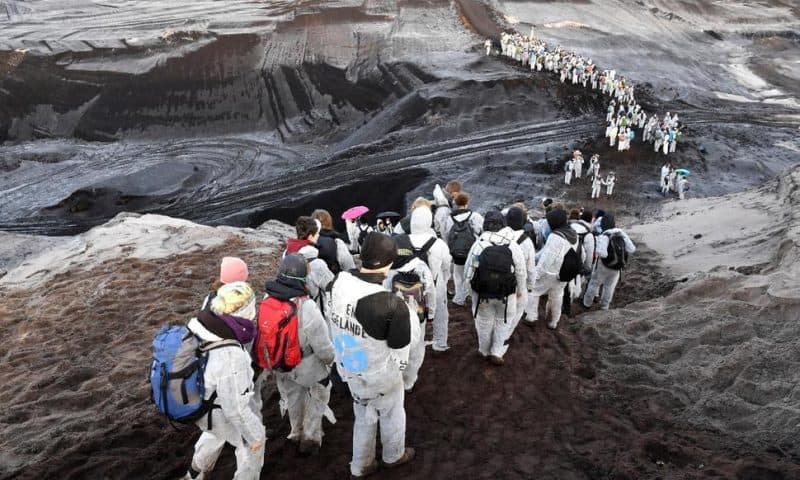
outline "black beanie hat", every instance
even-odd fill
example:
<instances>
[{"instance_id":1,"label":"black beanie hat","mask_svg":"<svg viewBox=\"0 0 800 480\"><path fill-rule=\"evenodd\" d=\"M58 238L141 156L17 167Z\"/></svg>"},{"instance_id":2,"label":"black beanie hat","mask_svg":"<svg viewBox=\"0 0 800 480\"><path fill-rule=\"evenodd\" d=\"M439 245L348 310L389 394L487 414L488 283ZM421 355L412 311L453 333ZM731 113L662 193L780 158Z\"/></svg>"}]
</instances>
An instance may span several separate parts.
<instances>
[{"instance_id":1,"label":"black beanie hat","mask_svg":"<svg viewBox=\"0 0 800 480\"><path fill-rule=\"evenodd\" d=\"M587 222L587 223L591 223L593 219L593 214L589 211L585 211L581 214L580 219Z\"/></svg>"},{"instance_id":2,"label":"black beanie hat","mask_svg":"<svg viewBox=\"0 0 800 480\"><path fill-rule=\"evenodd\" d=\"M505 219L500 211L495 210L491 210L484 216L483 230L489 232L496 232L500 230L505 227Z\"/></svg>"},{"instance_id":3,"label":"black beanie hat","mask_svg":"<svg viewBox=\"0 0 800 480\"><path fill-rule=\"evenodd\" d=\"M510 228L516 231L523 229L525 222L525 215L522 209L518 207L511 207L508 211L506 216L507 224Z\"/></svg>"},{"instance_id":4,"label":"black beanie hat","mask_svg":"<svg viewBox=\"0 0 800 480\"><path fill-rule=\"evenodd\" d=\"M365 238L360 256L363 268L371 270L376 270L392 264L397 256L397 247L395 242L390 236L376 232L371 232Z\"/></svg>"},{"instance_id":5,"label":"black beanie hat","mask_svg":"<svg viewBox=\"0 0 800 480\"><path fill-rule=\"evenodd\" d=\"M613 214L607 213L601 218L601 227L602 231L606 231L615 228L615 219Z\"/></svg>"},{"instance_id":6,"label":"black beanie hat","mask_svg":"<svg viewBox=\"0 0 800 480\"><path fill-rule=\"evenodd\" d=\"M551 210L552 211L547 212L546 217L548 224L552 231L564 226L567 224L567 212L561 209Z\"/></svg>"},{"instance_id":7,"label":"black beanie hat","mask_svg":"<svg viewBox=\"0 0 800 480\"><path fill-rule=\"evenodd\" d=\"M306 258L300 254L289 254L284 257L280 265L278 273L278 277L284 277L292 279L305 280L308 273L308 267Z\"/></svg>"}]
</instances>

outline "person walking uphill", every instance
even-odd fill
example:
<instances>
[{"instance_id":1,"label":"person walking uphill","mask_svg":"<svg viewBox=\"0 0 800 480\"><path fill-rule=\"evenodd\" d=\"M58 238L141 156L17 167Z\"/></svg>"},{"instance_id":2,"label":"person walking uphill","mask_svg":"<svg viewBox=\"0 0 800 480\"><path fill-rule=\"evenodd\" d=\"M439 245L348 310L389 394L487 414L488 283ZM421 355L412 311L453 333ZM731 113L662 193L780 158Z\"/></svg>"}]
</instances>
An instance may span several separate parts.
<instances>
[{"instance_id":1,"label":"person walking uphill","mask_svg":"<svg viewBox=\"0 0 800 480\"><path fill-rule=\"evenodd\" d=\"M504 365L503 359L508 347L508 341L516 327L519 319L517 314L518 302L522 301L527 279L525 257L521 248L517 243L513 231L506 226L502 214L497 211L489 211L484 219L483 232L470 251L465 266L465 279L471 287L474 319L478 337L478 350L483 357L487 357L494 365ZM525 307L519 302L519 308Z\"/></svg>"},{"instance_id":2,"label":"person walking uphill","mask_svg":"<svg viewBox=\"0 0 800 480\"><path fill-rule=\"evenodd\" d=\"M334 349L329 337L327 324L315 302L309 298L306 286L308 267L305 258L298 254L290 254L283 258L276 278L265 283L266 296L259 306L258 332L254 356L260 368L273 370L280 396L280 408L282 416L288 413L291 429L287 439L298 444L301 454L316 454L321 446L323 434L322 421L324 416L333 424L336 420L328 405L331 389L329 378L330 366L334 360ZM276 345L275 337L289 340L283 345ZM289 319L286 327L280 328Z\"/></svg>"},{"instance_id":3,"label":"person walking uphill","mask_svg":"<svg viewBox=\"0 0 800 480\"><path fill-rule=\"evenodd\" d=\"M577 250L578 246L578 235L567 223L567 212L561 209L554 209L546 214L546 220L552 231L539 255L536 266L537 278L531 295L536 306L534 310L535 316L529 319L530 323L538 320L538 308L539 298L544 295L548 297L546 309L549 329L556 329L562 312L564 290L567 283L576 277L580 271L581 265L580 254Z\"/></svg>"},{"instance_id":4,"label":"person walking uphill","mask_svg":"<svg viewBox=\"0 0 800 480\"><path fill-rule=\"evenodd\" d=\"M404 406L404 385L402 372L408 364L412 318L415 314L402 299L383 288L385 277L397 255L395 240L388 236L373 232L365 238L361 254L362 266L360 271L342 272L331 285L328 297L331 334L335 350L335 360L342 379L347 382L354 401L353 457L350 466L351 478L363 478L378 471L379 465L375 458L377 429L380 423L383 466L390 468L409 462L415 455L414 449L405 447L406 416Z\"/></svg>"},{"instance_id":5,"label":"person walking uphill","mask_svg":"<svg viewBox=\"0 0 800 480\"><path fill-rule=\"evenodd\" d=\"M204 479L212 470L226 442L235 448L237 468L233 478L237 480L255 480L259 478L264 459L265 431L253 381L254 374L251 364L251 356L244 346L252 343L255 334L256 300L254 292L249 285L243 282L234 282L222 286L211 301L210 310L202 310L186 327L204 343L228 342L233 344L209 350L204 372L205 399L215 404L212 410L196 422L203 432L196 443L190 469L182 479Z\"/></svg>"},{"instance_id":6,"label":"person walking uphill","mask_svg":"<svg viewBox=\"0 0 800 480\"><path fill-rule=\"evenodd\" d=\"M612 301L615 289L621 275L621 271L626 265L628 261L628 255L634 253L636 248L626 233L616 227L613 214L605 213L600 222L602 233L596 237L596 249L598 260L592 273L590 281L583 299L583 306L589 309L602 286L603 290L601 298L601 309L608 310Z\"/></svg>"}]
</instances>

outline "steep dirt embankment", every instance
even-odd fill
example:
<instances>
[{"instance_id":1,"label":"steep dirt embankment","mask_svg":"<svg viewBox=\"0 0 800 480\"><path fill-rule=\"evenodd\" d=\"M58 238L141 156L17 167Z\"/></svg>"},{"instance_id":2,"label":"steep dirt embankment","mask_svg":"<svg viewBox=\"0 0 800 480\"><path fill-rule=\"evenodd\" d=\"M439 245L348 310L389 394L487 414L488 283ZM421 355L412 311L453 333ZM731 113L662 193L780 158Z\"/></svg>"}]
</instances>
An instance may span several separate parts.
<instances>
[{"instance_id":1,"label":"steep dirt embankment","mask_svg":"<svg viewBox=\"0 0 800 480\"><path fill-rule=\"evenodd\" d=\"M753 191L723 197L666 204L660 218L631 229L632 234L660 255L667 270L688 280L666 298L637 303L610 312L590 314L581 318L589 333L596 333L606 346L599 351L602 364L622 392L633 392L642 399L630 407L666 412L674 422L721 434L731 445L750 445L742 448L774 452L790 463L800 464L800 447L797 443L797 430L800 423L800 349L796 340L800 334L800 222L797 212L800 201L800 167L795 169ZM678 450L687 460L703 463L697 452ZM623 281L622 289L638 289L639 284ZM773 478L764 473L757 478Z\"/></svg>"}]
</instances>

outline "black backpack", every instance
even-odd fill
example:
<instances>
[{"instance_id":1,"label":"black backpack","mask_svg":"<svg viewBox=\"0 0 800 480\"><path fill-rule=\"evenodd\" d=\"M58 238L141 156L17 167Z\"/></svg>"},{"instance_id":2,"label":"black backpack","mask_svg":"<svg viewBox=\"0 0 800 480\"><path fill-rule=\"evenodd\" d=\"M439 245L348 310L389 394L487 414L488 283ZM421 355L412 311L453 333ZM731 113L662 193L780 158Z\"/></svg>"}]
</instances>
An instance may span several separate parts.
<instances>
[{"instance_id":1,"label":"black backpack","mask_svg":"<svg viewBox=\"0 0 800 480\"><path fill-rule=\"evenodd\" d=\"M370 228L367 224L359 223L357 227L359 232L358 233L358 239L357 239L359 247L362 247L367 235L370 233Z\"/></svg>"},{"instance_id":2,"label":"black backpack","mask_svg":"<svg viewBox=\"0 0 800 480\"><path fill-rule=\"evenodd\" d=\"M397 272L392 279L392 292L395 293L408 303L415 307L420 323L424 322L427 318L428 306L425 301L424 286L420 277L415 272ZM393 264L393 269L401 268L406 265L416 257L428 265L428 252L437 240L436 238L431 238L420 248L414 247L408 234L395 236L398 254ZM414 303L410 303L413 297Z\"/></svg>"},{"instance_id":3,"label":"black backpack","mask_svg":"<svg viewBox=\"0 0 800 480\"><path fill-rule=\"evenodd\" d=\"M472 212L462 221L457 221L454 217L466 212L459 212L450 215L453 221L453 226L449 232L447 242L454 264L461 265L465 264L470 250L475 242L476 236L471 226L470 221Z\"/></svg>"},{"instance_id":4,"label":"black backpack","mask_svg":"<svg viewBox=\"0 0 800 480\"><path fill-rule=\"evenodd\" d=\"M601 259L604 266L613 270L620 270L624 269L628 262L628 253L625 247L625 242L623 236L618 233L613 234L603 234L609 237L609 244L607 250L607 256Z\"/></svg>"},{"instance_id":5,"label":"black backpack","mask_svg":"<svg viewBox=\"0 0 800 480\"><path fill-rule=\"evenodd\" d=\"M493 245L484 248L478 259L478 266L471 280L471 287L478 295L478 300L475 305L475 315L477 315L478 306L482 300L499 299L505 302L508 296L516 292L517 286L514 263L511 248L507 245Z\"/></svg>"},{"instance_id":6,"label":"black backpack","mask_svg":"<svg viewBox=\"0 0 800 480\"><path fill-rule=\"evenodd\" d=\"M341 271L341 267L338 261L338 247L334 238L324 236L320 236L316 245L319 252L319 258L323 260L334 275Z\"/></svg>"},{"instance_id":7,"label":"black backpack","mask_svg":"<svg viewBox=\"0 0 800 480\"><path fill-rule=\"evenodd\" d=\"M576 278L580 274L582 267L581 255L576 250L576 248L571 245L563 257L562 264L558 276L559 281L564 282L569 282ZM566 240L565 236L559 232L554 232L555 234L560 236Z\"/></svg>"}]
</instances>

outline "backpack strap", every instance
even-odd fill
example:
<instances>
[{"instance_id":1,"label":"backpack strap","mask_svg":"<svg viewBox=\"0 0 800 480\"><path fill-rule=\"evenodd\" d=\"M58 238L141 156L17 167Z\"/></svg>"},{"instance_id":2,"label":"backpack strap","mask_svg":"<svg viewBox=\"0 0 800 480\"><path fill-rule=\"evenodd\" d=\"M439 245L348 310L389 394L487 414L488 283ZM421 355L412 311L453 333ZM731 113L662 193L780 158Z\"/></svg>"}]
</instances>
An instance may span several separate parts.
<instances>
[{"instance_id":1,"label":"backpack strap","mask_svg":"<svg viewBox=\"0 0 800 480\"><path fill-rule=\"evenodd\" d=\"M436 237L432 237L416 252L414 253L425 254L426 254L435 243L437 239Z\"/></svg>"}]
</instances>

